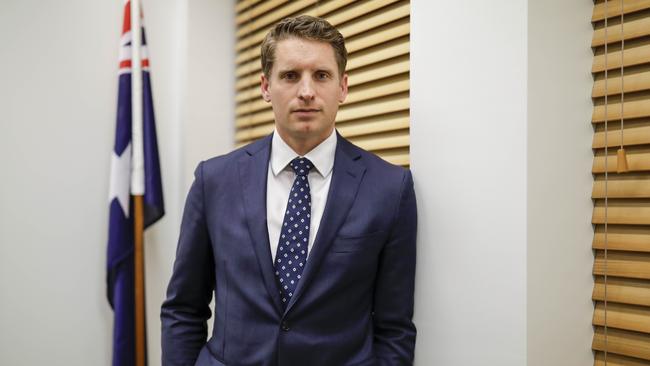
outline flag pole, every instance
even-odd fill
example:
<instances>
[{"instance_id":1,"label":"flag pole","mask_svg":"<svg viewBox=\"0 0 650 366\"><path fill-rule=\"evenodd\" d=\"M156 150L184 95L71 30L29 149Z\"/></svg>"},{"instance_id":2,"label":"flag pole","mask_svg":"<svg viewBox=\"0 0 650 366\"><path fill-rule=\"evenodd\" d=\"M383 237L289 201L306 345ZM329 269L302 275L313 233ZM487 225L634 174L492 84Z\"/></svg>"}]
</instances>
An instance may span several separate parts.
<instances>
[{"instance_id":1,"label":"flag pole","mask_svg":"<svg viewBox=\"0 0 650 366\"><path fill-rule=\"evenodd\" d=\"M145 295L144 266L144 209L143 205L144 185L144 160L143 137L143 98L141 48L142 42L140 0L131 0L132 72L132 136L133 150L131 190L134 198L134 262L135 322L135 366L146 366Z\"/></svg>"}]
</instances>

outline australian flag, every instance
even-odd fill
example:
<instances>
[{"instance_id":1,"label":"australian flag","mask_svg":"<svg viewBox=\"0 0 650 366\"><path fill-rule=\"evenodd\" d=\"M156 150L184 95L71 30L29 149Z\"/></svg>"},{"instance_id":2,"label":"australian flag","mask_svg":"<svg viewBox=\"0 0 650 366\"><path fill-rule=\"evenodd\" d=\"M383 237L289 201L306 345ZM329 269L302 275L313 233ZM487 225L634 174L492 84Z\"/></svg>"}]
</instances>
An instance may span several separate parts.
<instances>
[{"instance_id":1,"label":"australian flag","mask_svg":"<svg viewBox=\"0 0 650 366\"><path fill-rule=\"evenodd\" d=\"M109 197L110 211L107 259L107 280L108 300L114 312L113 355L113 366L127 366L135 364L135 306L134 283L134 213L133 194L142 194L144 203L144 228L154 223L164 215L164 209L160 169L147 52L144 27L140 28L142 43L140 50L142 74L142 132L133 134L132 117L132 65L131 52L132 48L131 17L131 2L127 0L124 3L124 17L120 44L118 101L115 140L111 161L110 193ZM133 145L142 147L142 154L134 153ZM140 161L134 161L134 157L141 156ZM142 139L134 143L134 139Z\"/></svg>"}]
</instances>

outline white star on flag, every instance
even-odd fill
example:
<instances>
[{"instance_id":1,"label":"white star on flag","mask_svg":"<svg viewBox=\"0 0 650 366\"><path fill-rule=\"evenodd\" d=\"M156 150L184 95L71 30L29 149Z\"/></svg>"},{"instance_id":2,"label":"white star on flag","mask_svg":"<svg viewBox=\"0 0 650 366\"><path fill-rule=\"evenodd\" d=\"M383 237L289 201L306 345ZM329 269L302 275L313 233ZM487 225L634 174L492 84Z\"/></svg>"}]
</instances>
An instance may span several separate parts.
<instances>
[{"instance_id":1,"label":"white star on flag","mask_svg":"<svg viewBox=\"0 0 650 366\"><path fill-rule=\"evenodd\" d=\"M119 157L113 150L111 157L111 174L109 194L109 203L116 197L124 213L125 217L129 217L130 185L131 157L131 145L130 142Z\"/></svg>"}]
</instances>

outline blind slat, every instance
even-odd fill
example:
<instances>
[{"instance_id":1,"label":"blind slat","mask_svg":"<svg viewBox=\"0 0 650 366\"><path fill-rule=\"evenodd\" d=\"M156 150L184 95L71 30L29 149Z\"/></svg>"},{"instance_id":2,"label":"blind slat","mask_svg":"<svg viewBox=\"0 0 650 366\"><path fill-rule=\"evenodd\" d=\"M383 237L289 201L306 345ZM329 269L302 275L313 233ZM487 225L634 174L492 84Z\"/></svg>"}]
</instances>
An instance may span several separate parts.
<instances>
[{"instance_id":1,"label":"blind slat","mask_svg":"<svg viewBox=\"0 0 650 366\"><path fill-rule=\"evenodd\" d=\"M647 360L650 360L650 336L646 334L614 329L608 329L607 336L608 334L607 344L609 352ZM604 329L601 327L596 327L592 347L594 350L605 351L605 342Z\"/></svg>"},{"instance_id":2,"label":"blind slat","mask_svg":"<svg viewBox=\"0 0 650 366\"><path fill-rule=\"evenodd\" d=\"M650 310L635 306L615 303L608 303L607 310L607 327L646 333L650 333ZM605 324L605 316L604 305L601 301L596 304L592 322L593 325L604 326Z\"/></svg>"},{"instance_id":3,"label":"blind slat","mask_svg":"<svg viewBox=\"0 0 650 366\"><path fill-rule=\"evenodd\" d=\"M624 113L623 115L625 119L637 118L650 117L650 103L646 100L637 100L633 101L628 101L624 102ZM615 103L609 102L607 109L607 120L610 121L619 120L621 116L621 107L620 103ZM605 121L605 105L599 105L594 107L592 118L592 123L601 123Z\"/></svg>"},{"instance_id":4,"label":"blind slat","mask_svg":"<svg viewBox=\"0 0 650 366\"><path fill-rule=\"evenodd\" d=\"M607 4L607 10L605 7L605 3L603 2L595 5L594 10L592 14L592 22L597 21L604 20L606 12L608 18L620 16L621 12L621 0L610 0ZM626 14L637 11L650 8L650 0L625 0L623 4L623 13Z\"/></svg>"},{"instance_id":5,"label":"blind slat","mask_svg":"<svg viewBox=\"0 0 650 366\"><path fill-rule=\"evenodd\" d=\"M624 90L625 93L636 92L646 90L650 90L650 71L636 73L623 76L623 84L621 82L621 77L609 77L607 81L607 95L613 95L620 94L622 85L624 84L625 89ZM594 81L594 86L592 92L592 97L595 98L605 96L605 79Z\"/></svg>"},{"instance_id":6,"label":"blind slat","mask_svg":"<svg viewBox=\"0 0 650 366\"><path fill-rule=\"evenodd\" d=\"M636 200L632 201L616 199L608 199L607 218L609 224L642 225L650 225L650 201L646 200ZM605 205L604 200L597 200L595 203L593 212L592 221L593 224L603 224L605 221Z\"/></svg>"},{"instance_id":7,"label":"blind slat","mask_svg":"<svg viewBox=\"0 0 650 366\"><path fill-rule=\"evenodd\" d=\"M615 51L607 53L607 70L620 69L622 61L625 67L637 65L650 62L650 45L642 45L644 46L625 48L623 61L621 58L621 51ZM592 73L601 72L605 70L605 54L594 56L594 59L592 69Z\"/></svg>"},{"instance_id":8,"label":"blind slat","mask_svg":"<svg viewBox=\"0 0 650 366\"><path fill-rule=\"evenodd\" d=\"M650 125L644 125L646 126L629 127L625 127L623 133L624 131L623 141L625 146L646 144L650 144ZM616 147L620 146L621 140L620 128L615 130L609 129L607 135L607 147ZM592 148L597 149L605 147L605 131L599 131L594 134L594 138L592 144Z\"/></svg>"},{"instance_id":9,"label":"blind slat","mask_svg":"<svg viewBox=\"0 0 650 366\"><path fill-rule=\"evenodd\" d=\"M650 254L619 252L610 251L608 254L607 270L608 276L642 279L650 279ZM604 275L604 255L603 251L597 251L593 269L593 275Z\"/></svg>"},{"instance_id":10,"label":"blind slat","mask_svg":"<svg viewBox=\"0 0 650 366\"><path fill-rule=\"evenodd\" d=\"M619 24L611 25L607 27L607 43L620 42L622 39L627 40L644 36L650 35L650 18L641 18L641 19L630 21L625 21L623 25L623 35L621 32L621 25ZM605 44L605 27L594 31L592 42L592 47L600 46Z\"/></svg>"},{"instance_id":11,"label":"blind slat","mask_svg":"<svg viewBox=\"0 0 650 366\"><path fill-rule=\"evenodd\" d=\"M645 281L632 279L625 279L613 277L608 277L607 284L607 295L608 301L643 306L650 306L650 288ZM598 277L595 281L594 291L593 289L592 299L596 301L604 301L605 295L605 284L604 277Z\"/></svg>"},{"instance_id":12,"label":"blind slat","mask_svg":"<svg viewBox=\"0 0 650 366\"><path fill-rule=\"evenodd\" d=\"M649 364L647 362L639 359L631 358L614 354L610 352L607 356L607 364L605 363L605 359L604 352L595 352L595 357L594 366L646 366Z\"/></svg>"},{"instance_id":13,"label":"blind slat","mask_svg":"<svg viewBox=\"0 0 650 366\"><path fill-rule=\"evenodd\" d=\"M607 185L607 196L610 198L650 198L650 175L633 180L618 180L610 178ZM593 182L592 198L605 198L605 181L603 180Z\"/></svg>"},{"instance_id":14,"label":"blind slat","mask_svg":"<svg viewBox=\"0 0 650 366\"><path fill-rule=\"evenodd\" d=\"M633 172L650 171L650 152L631 152L627 152L627 159L629 171ZM594 158L592 173L596 174L605 172L605 155L599 155ZM616 152L613 148L608 155L607 164L607 172L614 173L617 169L617 161Z\"/></svg>"},{"instance_id":15,"label":"blind slat","mask_svg":"<svg viewBox=\"0 0 650 366\"><path fill-rule=\"evenodd\" d=\"M637 226L608 225L607 242L608 249L629 251L650 252L650 228ZM596 225L592 247L595 249L604 249L605 245L605 234L604 225Z\"/></svg>"}]
</instances>

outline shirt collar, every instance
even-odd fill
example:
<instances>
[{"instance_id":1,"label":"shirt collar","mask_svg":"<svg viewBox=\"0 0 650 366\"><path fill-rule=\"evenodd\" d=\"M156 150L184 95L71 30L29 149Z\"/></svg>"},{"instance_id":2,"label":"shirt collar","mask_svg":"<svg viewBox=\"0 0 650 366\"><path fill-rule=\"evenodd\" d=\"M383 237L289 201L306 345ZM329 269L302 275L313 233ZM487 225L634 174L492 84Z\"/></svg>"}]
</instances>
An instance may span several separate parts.
<instances>
[{"instance_id":1,"label":"shirt collar","mask_svg":"<svg viewBox=\"0 0 650 366\"><path fill-rule=\"evenodd\" d=\"M333 169L335 153L337 142L337 136L334 129L330 136L306 154L303 156L311 161L316 169L323 177L327 177ZM291 161L299 155L280 137L275 129L272 137L271 156L271 166L273 174L276 176L284 169L288 166Z\"/></svg>"}]
</instances>

